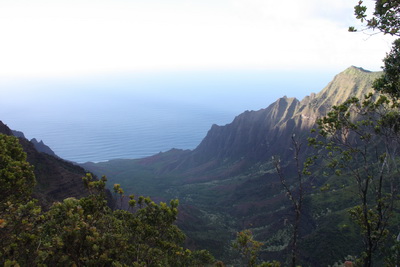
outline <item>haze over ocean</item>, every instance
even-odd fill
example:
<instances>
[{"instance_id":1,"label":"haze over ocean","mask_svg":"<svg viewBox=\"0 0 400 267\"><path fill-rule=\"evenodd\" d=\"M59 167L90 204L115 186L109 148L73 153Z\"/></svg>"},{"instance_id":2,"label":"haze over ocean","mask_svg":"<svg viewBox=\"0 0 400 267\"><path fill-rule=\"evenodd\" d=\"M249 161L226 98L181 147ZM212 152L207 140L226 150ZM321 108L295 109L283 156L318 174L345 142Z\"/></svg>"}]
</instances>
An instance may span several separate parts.
<instances>
[{"instance_id":1,"label":"haze over ocean","mask_svg":"<svg viewBox=\"0 0 400 267\"><path fill-rule=\"evenodd\" d=\"M12 129L22 131L28 139L35 138L42 140L48 145L62 158L80 163L90 161L96 162L120 158L138 158L152 155L172 148L187 149L194 149L206 135L212 124L224 125L231 122L235 117L246 110L257 110L266 107L278 98L284 96L302 98L310 93L320 91L337 73L327 71L318 73L310 71L247 71L141 73L86 77L71 79L34 79L14 81L0 81L0 88L2 95L0 102L0 119Z\"/></svg>"}]
</instances>

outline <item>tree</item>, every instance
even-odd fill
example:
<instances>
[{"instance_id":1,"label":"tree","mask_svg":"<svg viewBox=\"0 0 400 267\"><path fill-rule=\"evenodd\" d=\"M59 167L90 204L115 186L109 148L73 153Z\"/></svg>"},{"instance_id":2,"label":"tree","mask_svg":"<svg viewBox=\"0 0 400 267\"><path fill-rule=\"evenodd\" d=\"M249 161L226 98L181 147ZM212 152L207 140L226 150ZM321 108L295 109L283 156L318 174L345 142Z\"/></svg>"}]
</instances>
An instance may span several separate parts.
<instances>
[{"instance_id":1,"label":"tree","mask_svg":"<svg viewBox=\"0 0 400 267\"><path fill-rule=\"evenodd\" d=\"M40 232L38 227L42 220L41 210L36 201L31 198L33 188L36 182L32 166L26 160L26 155L23 151L21 145L16 137L0 134L0 237L0 265L21 263L20 264L28 266L34 264L34 258L29 252L33 251L37 247L38 237Z\"/></svg>"},{"instance_id":2,"label":"tree","mask_svg":"<svg viewBox=\"0 0 400 267\"><path fill-rule=\"evenodd\" d=\"M240 232L238 232L235 241L232 243L232 247L237 250L240 254L242 258L243 262L242 266L255 267L280 267L281 265L278 261L268 262L263 262L258 265L257 262L259 253L261 249L264 244L261 242L255 240L251 231L246 229Z\"/></svg>"},{"instance_id":3,"label":"tree","mask_svg":"<svg viewBox=\"0 0 400 267\"><path fill-rule=\"evenodd\" d=\"M250 230L245 230L243 231L239 232L238 231L236 240L233 242L232 246L237 250L238 250L241 255L243 259L243 266L247 266L249 267L256 266L257 257L260 250L263 245L264 244L253 239L253 236Z\"/></svg>"},{"instance_id":4,"label":"tree","mask_svg":"<svg viewBox=\"0 0 400 267\"><path fill-rule=\"evenodd\" d=\"M400 0L375 0L375 6L374 11L371 16L367 16L367 8L364 4L364 0L360 0L354 8L355 15L363 24L364 22L367 29L378 30L383 33L392 35L396 36L400 36L400 18L399 14L400 10ZM353 32L358 30L353 26L348 29Z\"/></svg>"},{"instance_id":5,"label":"tree","mask_svg":"<svg viewBox=\"0 0 400 267\"><path fill-rule=\"evenodd\" d=\"M119 265L123 263L128 246L122 222L115 217L111 209L107 206L107 202L105 198L105 176L100 180L95 180L89 173L83 178L84 184L89 188L90 196L79 199L68 198L61 202L55 203L45 215L45 221L42 226L40 253L37 262L41 264L45 264L49 266L57 266L61 265L66 266L102 266L115 264Z\"/></svg>"},{"instance_id":6,"label":"tree","mask_svg":"<svg viewBox=\"0 0 400 267\"><path fill-rule=\"evenodd\" d=\"M22 203L31 197L32 191L36 183L35 177L33 172L33 168L26 160L26 154L23 150L16 137L0 134L0 185L1 183L0 192L0 205L3 205L9 201Z\"/></svg>"},{"instance_id":7,"label":"tree","mask_svg":"<svg viewBox=\"0 0 400 267\"><path fill-rule=\"evenodd\" d=\"M383 75L374 82L373 86L376 91L384 95L386 95L390 98L391 102L393 108L398 108L399 106L398 100L400 100L400 39L394 40L394 42L391 50L383 60L384 65L383 70L384 71ZM388 121L398 127L398 121L392 120L394 121Z\"/></svg>"},{"instance_id":8,"label":"tree","mask_svg":"<svg viewBox=\"0 0 400 267\"><path fill-rule=\"evenodd\" d=\"M304 199L306 192L305 184L307 181L306 176L311 176L310 168L314 163L316 156L314 155L313 157L307 158L305 162L301 163L300 154L302 147L302 143L295 139L295 135L293 133L292 138L292 147L294 154L295 167L296 177L293 183L289 184L289 183L285 175L280 161L278 157L273 157L273 162L281 183L285 191L285 193L289 199L292 205L294 216L293 220L290 220L293 229L291 245L291 266L296 267L298 260L298 244L299 234L301 219L303 211L303 205Z\"/></svg>"},{"instance_id":9,"label":"tree","mask_svg":"<svg viewBox=\"0 0 400 267\"><path fill-rule=\"evenodd\" d=\"M178 200L172 200L169 205L162 202L158 205L148 197L139 197L136 201L132 195L129 202L132 210L130 211L120 209L114 210L108 207L105 198L105 177L97 181L89 174L82 178L92 194L79 200L72 198L65 199L62 203L55 203L46 215L46 222L43 227L43 244L39 262L51 265L102 266L106 265L151 266L198 266L213 263L215 259L206 251L191 251L182 247L185 236L174 223L178 213ZM123 199L123 190L119 185L115 185L114 189Z\"/></svg>"},{"instance_id":10,"label":"tree","mask_svg":"<svg viewBox=\"0 0 400 267\"><path fill-rule=\"evenodd\" d=\"M324 140L318 141L314 138L309 138L310 144L324 147L330 159L329 166L335 169L337 174L351 175L354 179L357 186L357 194L361 203L350 210L350 214L354 220L360 227L363 237L365 250L361 258L364 266L373 266L373 256L385 243L389 233L389 227L394 203L397 199L399 171L397 167L398 153L400 142L398 115L398 110L395 98L391 99L382 94L378 95L369 94L362 100L354 97L333 108L327 115L317 121L320 136ZM375 84L381 84L378 80Z\"/></svg>"}]
</instances>

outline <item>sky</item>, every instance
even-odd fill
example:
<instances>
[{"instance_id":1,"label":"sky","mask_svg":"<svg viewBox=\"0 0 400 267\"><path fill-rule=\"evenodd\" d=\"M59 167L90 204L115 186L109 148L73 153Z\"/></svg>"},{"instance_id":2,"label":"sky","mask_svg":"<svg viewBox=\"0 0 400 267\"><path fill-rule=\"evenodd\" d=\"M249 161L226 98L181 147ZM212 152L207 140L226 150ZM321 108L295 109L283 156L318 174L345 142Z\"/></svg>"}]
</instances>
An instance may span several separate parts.
<instances>
[{"instance_id":1,"label":"sky","mask_svg":"<svg viewBox=\"0 0 400 267\"><path fill-rule=\"evenodd\" d=\"M339 0L287 0L283 1L261 0L0 0L0 78L18 79L22 77L64 77L134 72L228 70L333 70L339 72L352 65L371 70L380 70L382 59L390 49L391 39L378 34L372 36L362 33L348 33L348 26L356 25L352 8L359 1Z\"/></svg>"}]
</instances>

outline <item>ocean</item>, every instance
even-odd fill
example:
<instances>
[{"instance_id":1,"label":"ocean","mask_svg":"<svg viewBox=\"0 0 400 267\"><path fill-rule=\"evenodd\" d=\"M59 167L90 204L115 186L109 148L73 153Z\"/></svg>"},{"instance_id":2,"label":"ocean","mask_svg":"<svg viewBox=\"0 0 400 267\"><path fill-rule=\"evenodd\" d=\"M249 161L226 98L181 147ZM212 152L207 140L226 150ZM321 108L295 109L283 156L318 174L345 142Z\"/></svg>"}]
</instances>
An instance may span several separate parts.
<instances>
[{"instance_id":1,"label":"ocean","mask_svg":"<svg viewBox=\"0 0 400 267\"><path fill-rule=\"evenodd\" d=\"M333 77L333 72L298 71L282 72L262 71L253 71L140 73L130 73L54 79L0 79L0 119L12 129L22 131L28 139L35 138L50 146L55 153L64 159L80 163L91 161L96 162L122 158L139 158L148 156L174 148L183 149L194 149L206 135L213 124L222 125L229 123L238 115L246 110L257 110L266 107L280 97L284 96L302 98L310 93L320 91Z\"/></svg>"}]
</instances>

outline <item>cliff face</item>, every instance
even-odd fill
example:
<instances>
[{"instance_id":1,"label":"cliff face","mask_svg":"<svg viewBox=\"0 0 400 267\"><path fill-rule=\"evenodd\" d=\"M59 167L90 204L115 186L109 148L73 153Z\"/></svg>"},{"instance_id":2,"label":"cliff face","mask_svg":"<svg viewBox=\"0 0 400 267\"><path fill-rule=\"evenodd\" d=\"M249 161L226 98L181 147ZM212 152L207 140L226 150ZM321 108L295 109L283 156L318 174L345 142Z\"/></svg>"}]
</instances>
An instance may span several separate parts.
<instances>
[{"instance_id":1,"label":"cliff face","mask_svg":"<svg viewBox=\"0 0 400 267\"><path fill-rule=\"evenodd\" d=\"M206 136L197 148L193 151L193 155L197 160L199 164L209 159L230 160L238 160L242 159L253 161L265 160L276 154L280 154L285 157L285 151L290 143L290 137L292 134L307 135L318 117L324 116L329 108L340 103L353 96L360 97L372 91L372 82L381 74L376 72L371 72L355 67L350 67L338 75L320 92L306 97L301 101L294 98L282 97L268 107L257 111L247 111L236 117L233 122L224 126L213 125Z\"/></svg>"},{"instance_id":2,"label":"cliff face","mask_svg":"<svg viewBox=\"0 0 400 267\"><path fill-rule=\"evenodd\" d=\"M267 108L257 111L247 111L236 117L231 124L220 126L213 125L207 135L193 153L202 155L203 158L213 158L235 160L241 159L256 160L262 159L268 151L274 150L277 141L286 135L285 131L289 133L292 131L295 125L293 119L296 112L299 108L300 102L294 98L283 97L278 100Z\"/></svg>"},{"instance_id":3,"label":"cliff face","mask_svg":"<svg viewBox=\"0 0 400 267\"><path fill-rule=\"evenodd\" d=\"M27 154L27 161L34 166L34 172L37 180L37 184L34 190L34 197L37 198L44 207L49 207L53 202L62 200L68 197L74 197L79 198L87 195L88 193L81 179L86 173L84 169L71 163L45 153L40 152L35 148L35 144L20 135L19 140L24 150ZM0 120L0 133L8 135L13 135L13 132L4 124Z\"/></svg>"}]
</instances>

